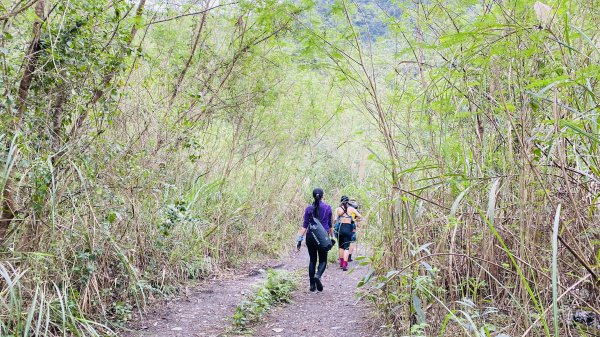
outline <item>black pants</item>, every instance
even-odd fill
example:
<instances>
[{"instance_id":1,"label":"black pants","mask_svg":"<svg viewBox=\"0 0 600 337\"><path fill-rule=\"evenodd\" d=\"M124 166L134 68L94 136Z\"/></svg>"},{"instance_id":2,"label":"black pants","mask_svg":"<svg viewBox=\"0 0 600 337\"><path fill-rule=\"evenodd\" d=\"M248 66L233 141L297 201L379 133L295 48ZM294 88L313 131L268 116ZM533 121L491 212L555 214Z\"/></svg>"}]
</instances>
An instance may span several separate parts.
<instances>
[{"instance_id":1,"label":"black pants","mask_svg":"<svg viewBox=\"0 0 600 337\"><path fill-rule=\"evenodd\" d=\"M352 240L353 228L352 224L342 223L340 225L338 237L338 245L340 249L348 250L351 242Z\"/></svg>"},{"instance_id":2,"label":"black pants","mask_svg":"<svg viewBox=\"0 0 600 337\"><path fill-rule=\"evenodd\" d=\"M315 276L319 278L323 275L327 265L327 259L328 251L320 250L318 249L318 245L314 239L311 235L307 235L306 242L310 259L308 268L309 274L311 281ZM318 257L318 268L316 268L317 262L317 255Z\"/></svg>"}]
</instances>

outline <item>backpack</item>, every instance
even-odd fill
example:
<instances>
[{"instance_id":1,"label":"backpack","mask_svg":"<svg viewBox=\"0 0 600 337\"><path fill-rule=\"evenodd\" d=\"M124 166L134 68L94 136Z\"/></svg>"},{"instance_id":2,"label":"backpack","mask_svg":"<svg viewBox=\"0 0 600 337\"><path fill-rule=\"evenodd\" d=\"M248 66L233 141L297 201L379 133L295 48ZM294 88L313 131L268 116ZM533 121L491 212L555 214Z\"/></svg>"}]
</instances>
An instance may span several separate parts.
<instances>
[{"instance_id":1,"label":"backpack","mask_svg":"<svg viewBox=\"0 0 600 337\"><path fill-rule=\"evenodd\" d=\"M313 221L308 225L308 229L311 235L316 242L320 251L329 251L333 246L328 234L325 230L320 221L315 217L313 217Z\"/></svg>"},{"instance_id":2,"label":"backpack","mask_svg":"<svg viewBox=\"0 0 600 337\"><path fill-rule=\"evenodd\" d=\"M352 207L358 211L360 206L358 203L358 201L354 199L350 199L350 200L348 203L348 205ZM351 222L353 226L353 230L357 229L356 228L356 223L354 217L352 217L352 222Z\"/></svg>"}]
</instances>

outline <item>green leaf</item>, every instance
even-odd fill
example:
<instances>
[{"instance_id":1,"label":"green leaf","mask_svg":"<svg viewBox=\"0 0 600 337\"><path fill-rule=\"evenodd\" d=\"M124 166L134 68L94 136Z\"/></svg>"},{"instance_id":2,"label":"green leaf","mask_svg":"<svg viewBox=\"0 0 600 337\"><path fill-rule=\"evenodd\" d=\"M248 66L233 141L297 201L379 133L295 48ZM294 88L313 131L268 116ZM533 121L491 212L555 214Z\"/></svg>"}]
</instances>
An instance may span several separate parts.
<instances>
[{"instance_id":1,"label":"green leaf","mask_svg":"<svg viewBox=\"0 0 600 337\"><path fill-rule=\"evenodd\" d=\"M112 211L107 215L107 221L111 224L112 224L116 221L118 217L116 212Z\"/></svg>"},{"instance_id":2,"label":"green leaf","mask_svg":"<svg viewBox=\"0 0 600 337\"><path fill-rule=\"evenodd\" d=\"M570 27L578 31L579 33L590 46L595 50L597 54L600 54L600 51L592 39L579 28L575 26L571 25L570 26Z\"/></svg>"},{"instance_id":3,"label":"green leaf","mask_svg":"<svg viewBox=\"0 0 600 337\"><path fill-rule=\"evenodd\" d=\"M572 130L579 134L592 140L597 143L598 142L600 142L600 137L597 135L586 131L577 126L574 122L565 120L564 119L560 121L560 125L566 127L567 127Z\"/></svg>"}]
</instances>

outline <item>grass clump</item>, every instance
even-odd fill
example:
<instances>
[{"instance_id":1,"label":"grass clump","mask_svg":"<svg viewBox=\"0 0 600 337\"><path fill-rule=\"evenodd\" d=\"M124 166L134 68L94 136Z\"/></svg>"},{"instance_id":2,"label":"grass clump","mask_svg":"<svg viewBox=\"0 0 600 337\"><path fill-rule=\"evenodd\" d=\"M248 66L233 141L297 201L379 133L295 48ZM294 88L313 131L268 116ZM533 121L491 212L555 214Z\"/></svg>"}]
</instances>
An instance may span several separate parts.
<instances>
[{"instance_id":1,"label":"grass clump","mask_svg":"<svg viewBox=\"0 0 600 337\"><path fill-rule=\"evenodd\" d=\"M258 322L269 309L274 306L285 303L290 303L293 291L297 288L298 284L295 274L284 271L276 271L270 268L267 273L267 281L251 295L237 306L233 318L233 324L236 330L243 331L247 329L249 325Z\"/></svg>"}]
</instances>

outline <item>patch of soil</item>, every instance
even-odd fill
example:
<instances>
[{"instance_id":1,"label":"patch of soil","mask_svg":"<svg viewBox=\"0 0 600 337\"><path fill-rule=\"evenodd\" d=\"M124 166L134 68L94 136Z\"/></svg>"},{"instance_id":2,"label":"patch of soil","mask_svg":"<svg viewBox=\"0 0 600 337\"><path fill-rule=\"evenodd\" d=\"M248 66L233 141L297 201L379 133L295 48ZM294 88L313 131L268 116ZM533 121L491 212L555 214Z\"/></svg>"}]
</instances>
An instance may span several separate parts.
<instances>
[{"instance_id":1,"label":"patch of soil","mask_svg":"<svg viewBox=\"0 0 600 337\"><path fill-rule=\"evenodd\" d=\"M366 272L366 267L360 267L356 262L350 263L350 270L346 272L341 271L337 264L329 264L322 279L324 286L324 292L310 292L306 268L308 264L308 255L305 247L298 253L293 254L282 263L271 263L267 266L260 266L245 271L243 275L209 281L199 286L186 296L168 302L164 305L156 308L142 320L131 327L134 331L122 335L128 337L227 337L227 330L231 325L235 307L260 284L267 278L264 269L268 267L292 271L301 269L305 273L299 289L294 294L292 304L273 309L260 324L254 327L254 336L267 337L336 337L340 336L355 337L369 337L378 336L369 328L369 309L366 303L358 302L355 296L356 285ZM329 254L337 254L337 249L333 249Z\"/></svg>"},{"instance_id":2,"label":"patch of soil","mask_svg":"<svg viewBox=\"0 0 600 337\"><path fill-rule=\"evenodd\" d=\"M253 286L263 282L266 276L265 270L269 268L281 268L281 261L269 261L264 264L241 268L242 272L232 275L221 276L216 279L206 281L191 290L188 294L163 303L154 303L154 308L139 321L131 324L129 328L134 330L121 335L125 337L193 337L200 336L213 337L222 336L227 328L231 323L231 319L236 307L247 295L253 291Z\"/></svg>"},{"instance_id":3,"label":"patch of soil","mask_svg":"<svg viewBox=\"0 0 600 337\"><path fill-rule=\"evenodd\" d=\"M294 295L292 304L272 310L267 316L264 323L255 329L254 336L267 337L371 337L380 335L371 327L373 319L370 315L368 304L359 300L355 295L357 282L367 273L367 267L359 266L356 261L349 264L349 270L345 272L340 269L337 263L329 264L322 278L324 288L323 292L309 292L309 286L308 273L306 273L300 288ZM308 263L308 257L304 256L302 265L303 269ZM337 254L336 248L329 254Z\"/></svg>"}]
</instances>

